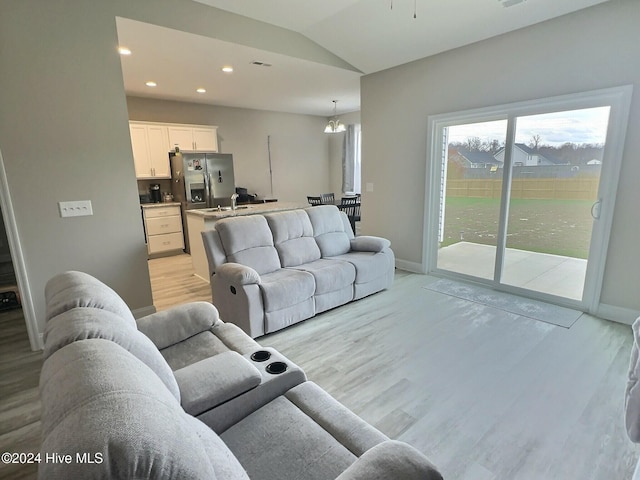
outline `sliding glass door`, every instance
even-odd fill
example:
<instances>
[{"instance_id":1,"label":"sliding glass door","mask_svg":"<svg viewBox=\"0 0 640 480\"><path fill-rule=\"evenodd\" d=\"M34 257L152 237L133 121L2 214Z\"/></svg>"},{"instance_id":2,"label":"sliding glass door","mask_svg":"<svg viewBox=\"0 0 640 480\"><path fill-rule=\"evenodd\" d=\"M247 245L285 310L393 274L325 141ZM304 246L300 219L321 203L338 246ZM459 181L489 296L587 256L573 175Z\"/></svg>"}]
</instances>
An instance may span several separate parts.
<instances>
[{"instance_id":1,"label":"sliding glass door","mask_svg":"<svg viewBox=\"0 0 640 480\"><path fill-rule=\"evenodd\" d=\"M442 177L442 195L439 201L440 213L438 263L439 268L463 274L490 280L494 279L500 214L500 200L502 196L502 168L495 156L505 144L507 120L497 120L449 126L443 129L443 141L446 146L441 159Z\"/></svg>"},{"instance_id":2,"label":"sliding glass door","mask_svg":"<svg viewBox=\"0 0 640 480\"><path fill-rule=\"evenodd\" d=\"M428 270L451 276L472 279L504 290L589 309L598 301L619 166L620 142L626 129L629 89L621 88L439 116L430 118L430 177L431 193L428 222Z\"/></svg>"},{"instance_id":3,"label":"sliding glass door","mask_svg":"<svg viewBox=\"0 0 640 480\"><path fill-rule=\"evenodd\" d=\"M515 122L515 138L511 162L511 185L506 223L506 241L501 279L505 284L577 300L582 300L594 223L594 210L597 206L603 156L605 150L610 110L609 106L516 117Z\"/></svg>"}]
</instances>

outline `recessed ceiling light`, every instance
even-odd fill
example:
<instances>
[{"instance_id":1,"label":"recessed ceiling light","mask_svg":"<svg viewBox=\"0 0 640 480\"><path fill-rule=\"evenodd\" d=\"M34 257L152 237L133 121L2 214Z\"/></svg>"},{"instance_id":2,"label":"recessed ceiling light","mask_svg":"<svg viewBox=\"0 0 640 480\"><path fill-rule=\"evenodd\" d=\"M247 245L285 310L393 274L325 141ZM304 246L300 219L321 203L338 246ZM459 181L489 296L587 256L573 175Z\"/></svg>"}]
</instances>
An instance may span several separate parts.
<instances>
[{"instance_id":1,"label":"recessed ceiling light","mask_svg":"<svg viewBox=\"0 0 640 480\"><path fill-rule=\"evenodd\" d=\"M226 73L232 73L233 71L233 67L231 66L224 66L223 68L222 66L222 71Z\"/></svg>"},{"instance_id":2,"label":"recessed ceiling light","mask_svg":"<svg viewBox=\"0 0 640 480\"><path fill-rule=\"evenodd\" d=\"M198 93L206 93L206 89L203 88L199 88L195 91Z\"/></svg>"},{"instance_id":3,"label":"recessed ceiling light","mask_svg":"<svg viewBox=\"0 0 640 480\"><path fill-rule=\"evenodd\" d=\"M132 53L130 49L126 47L120 47L119 46L118 51L121 55L131 55L131 53Z\"/></svg>"},{"instance_id":4,"label":"recessed ceiling light","mask_svg":"<svg viewBox=\"0 0 640 480\"><path fill-rule=\"evenodd\" d=\"M150 87L155 87L157 86L156 82L150 81L149 81L145 83L147 84L146 85Z\"/></svg>"}]
</instances>

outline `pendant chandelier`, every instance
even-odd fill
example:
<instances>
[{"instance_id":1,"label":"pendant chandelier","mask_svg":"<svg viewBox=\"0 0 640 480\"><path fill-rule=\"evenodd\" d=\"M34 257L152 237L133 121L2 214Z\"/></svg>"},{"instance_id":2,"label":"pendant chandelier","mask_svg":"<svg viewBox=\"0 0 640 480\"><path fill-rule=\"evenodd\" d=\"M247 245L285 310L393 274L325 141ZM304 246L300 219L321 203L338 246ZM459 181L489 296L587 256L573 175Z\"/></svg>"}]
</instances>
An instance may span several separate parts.
<instances>
[{"instance_id":1,"label":"pendant chandelier","mask_svg":"<svg viewBox=\"0 0 640 480\"><path fill-rule=\"evenodd\" d=\"M324 133L337 133L346 131L346 127L340 121L337 115L337 100L333 100L334 106L334 115L333 119L329 120L325 128Z\"/></svg>"}]
</instances>

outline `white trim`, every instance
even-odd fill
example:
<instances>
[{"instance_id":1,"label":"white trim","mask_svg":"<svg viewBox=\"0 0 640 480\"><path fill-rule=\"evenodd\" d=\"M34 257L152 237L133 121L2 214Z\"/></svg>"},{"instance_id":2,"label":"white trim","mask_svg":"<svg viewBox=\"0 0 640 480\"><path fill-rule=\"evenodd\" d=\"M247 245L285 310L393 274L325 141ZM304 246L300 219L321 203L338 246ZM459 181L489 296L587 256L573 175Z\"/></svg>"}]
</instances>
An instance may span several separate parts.
<instances>
[{"instance_id":1,"label":"white trim","mask_svg":"<svg viewBox=\"0 0 640 480\"><path fill-rule=\"evenodd\" d=\"M616 194L618 186L625 140L633 86L629 85L611 89L602 93L602 99L607 98L611 106L608 130L605 145L604 155L597 201L600 201L600 212L598 220L594 221L585 282L583 293L583 302L588 312L593 312L599 309L605 267L615 206Z\"/></svg>"},{"instance_id":2,"label":"white trim","mask_svg":"<svg viewBox=\"0 0 640 480\"><path fill-rule=\"evenodd\" d=\"M589 108L607 105L611 107L606 143L604 166L598 194L599 200L603 200L601 211L602 222L594 222L587 272L580 309L593 313L600 309L599 302L603 282L604 270L614 210L615 197L621 164L633 85L622 86L572 94L501 105L445 114L432 115L428 117L426 185L425 192L425 213L423 237L423 252L422 265L426 273L450 274L437 268L438 242L431 239L436 239L439 222L440 179L441 175L437 154L442 150L442 135L438 135L439 130L445 127L463 124L507 119L513 116L533 115L568 110ZM479 279L485 284L494 285L505 291L510 290L509 285ZM529 296L528 290L520 289ZM531 294L531 299L538 296Z\"/></svg>"},{"instance_id":3,"label":"white trim","mask_svg":"<svg viewBox=\"0 0 640 480\"><path fill-rule=\"evenodd\" d=\"M396 258L395 265L397 269L403 270L414 273L422 274L426 273L423 268L422 263L412 262Z\"/></svg>"},{"instance_id":4,"label":"white trim","mask_svg":"<svg viewBox=\"0 0 640 480\"><path fill-rule=\"evenodd\" d=\"M612 305L600 303L596 309L594 315L600 318L613 321L627 325L631 325L640 315L640 311Z\"/></svg>"},{"instance_id":5,"label":"white trim","mask_svg":"<svg viewBox=\"0 0 640 480\"><path fill-rule=\"evenodd\" d=\"M7 176L1 151L0 152L0 205L2 212L14 269L21 300L23 313L30 344L32 350L43 350L42 336L39 330L24 257L21 245L16 221L13 208Z\"/></svg>"}]
</instances>

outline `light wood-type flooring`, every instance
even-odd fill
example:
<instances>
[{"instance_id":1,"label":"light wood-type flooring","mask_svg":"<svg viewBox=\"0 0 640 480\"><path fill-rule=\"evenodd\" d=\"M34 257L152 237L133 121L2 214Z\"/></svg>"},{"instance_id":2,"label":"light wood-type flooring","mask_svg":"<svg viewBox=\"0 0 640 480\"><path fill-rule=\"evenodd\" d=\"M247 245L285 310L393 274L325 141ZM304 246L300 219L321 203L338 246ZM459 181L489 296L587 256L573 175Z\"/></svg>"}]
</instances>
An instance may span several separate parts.
<instances>
[{"instance_id":1,"label":"light wood-type flooring","mask_svg":"<svg viewBox=\"0 0 640 480\"><path fill-rule=\"evenodd\" d=\"M584 315L568 330L422 288L435 278L398 271L392 289L322 314L285 330L257 339L261 344L277 348L305 370L310 380L315 381L352 410L391 437L407 441L426 454L440 468L447 480L536 480L540 479L577 480L625 480L631 477L640 448L628 441L623 424L623 397L632 338L630 327ZM40 354L30 352L23 322L17 322L0 313L2 332L0 358L0 450L38 451L39 447L39 403L37 399L37 379L41 365ZM186 301L210 300L209 285L192 276L188 255L150 260L149 265L155 304L158 311ZM35 478L35 468L10 469L0 464L0 478Z\"/></svg>"},{"instance_id":2,"label":"light wood-type flooring","mask_svg":"<svg viewBox=\"0 0 640 480\"><path fill-rule=\"evenodd\" d=\"M40 404L38 388L39 377L42 364L42 355L40 351L34 353L30 348L24 319L21 308L0 313L0 454L5 452L34 453L40 450ZM0 479L30 479L36 477L37 464L5 464L0 461Z\"/></svg>"}]
</instances>

